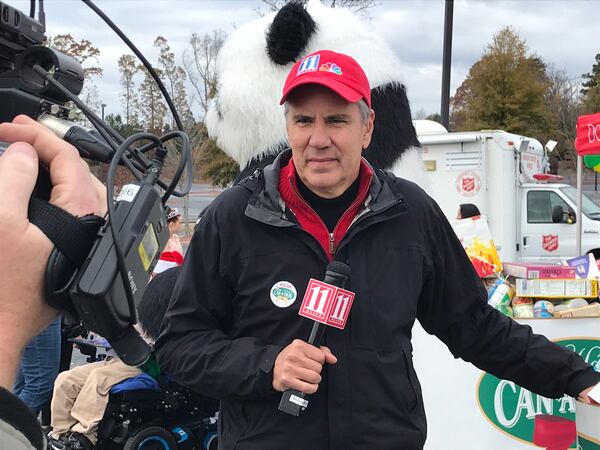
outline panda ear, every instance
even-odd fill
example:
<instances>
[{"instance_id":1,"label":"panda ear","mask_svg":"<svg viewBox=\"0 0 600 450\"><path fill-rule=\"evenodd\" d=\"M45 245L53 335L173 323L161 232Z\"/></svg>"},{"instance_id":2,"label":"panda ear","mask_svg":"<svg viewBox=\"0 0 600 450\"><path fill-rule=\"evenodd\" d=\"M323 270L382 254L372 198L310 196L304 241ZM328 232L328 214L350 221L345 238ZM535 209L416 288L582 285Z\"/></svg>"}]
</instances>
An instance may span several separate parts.
<instances>
[{"instance_id":1,"label":"panda ear","mask_svg":"<svg viewBox=\"0 0 600 450\"><path fill-rule=\"evenodd\" d=\"M297 1L292 1L281 8L275 16L273 21L266 35L266 51L272 61L280 65L284 65L297 59L300 54L306 47L309 40L316 30L316 24L301 2Z\"/></svg>"}]
</instances>

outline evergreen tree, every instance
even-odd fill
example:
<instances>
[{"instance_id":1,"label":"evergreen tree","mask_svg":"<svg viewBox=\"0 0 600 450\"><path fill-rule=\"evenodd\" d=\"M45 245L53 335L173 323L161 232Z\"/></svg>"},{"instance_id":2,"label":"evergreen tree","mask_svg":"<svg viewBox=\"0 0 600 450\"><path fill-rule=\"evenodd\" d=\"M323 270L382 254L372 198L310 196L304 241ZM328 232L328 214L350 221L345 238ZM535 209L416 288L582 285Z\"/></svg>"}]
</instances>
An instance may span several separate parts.
<instances>
[{"instance_id":1,"label":"evergreen tree","mask_svg":"<svg viewBox=\"0 0 600 450\"><path fill-rule=\"evenodd\" d=\"M582 85L582 89L581 89L583 109L585 113L593 113L600 112L600 52L595 57L595 62L590 73L584 74L582 76L585 80Z\"/></svg>"},{"instance_id":2,"label":"evergreen tree","mask_svg":"<svg viewBox=\"0 0 600 450\"><path fill-rule=\"evenodd\" d=\"M216 142L208 137L208 133L205 125L201 122L197 122L191 130L190 135L195 136L191 139L196 143L192 149L192 161L195 174L199 174L201 179L208 179L215 186L225 187L232 183L239 174L240 170L238 164L217 146Z\"/></svg>"},{"instance_id":3,"label":"evergreen tree","mask_svg":"<svg viewBox=\"0 0 600 450\"><path fill-rule=\"evenodd\" d=\"M600 85L600 52L595 57L595 63L592 68L592 72L581 75L586 81L582 83L582 87L581 92L582 95L586 95L590 90L595 88Z\"/></svg>"},{"instance_id":4,"label":"evergreen tree","mask_svg":"<svg viewBox=\"0 0 600 450\"><path fill-rule=\"evenodd\" d=\"M210 139L206 139L202 145L200 153L200 166L202 176L210 179L213 184L220 187L227 187L236 178L240 171L237 163L227 155L219 148L214 140Z\"/></svg>"}]
</instances>

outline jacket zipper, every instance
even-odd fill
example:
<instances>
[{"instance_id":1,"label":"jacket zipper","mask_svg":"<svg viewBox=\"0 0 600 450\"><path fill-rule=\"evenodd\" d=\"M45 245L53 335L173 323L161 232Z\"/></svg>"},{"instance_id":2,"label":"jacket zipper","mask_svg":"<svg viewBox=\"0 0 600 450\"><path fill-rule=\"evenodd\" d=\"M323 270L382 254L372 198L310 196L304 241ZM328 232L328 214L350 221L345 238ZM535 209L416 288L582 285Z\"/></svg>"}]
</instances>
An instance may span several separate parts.
<instances>
[{"instance_id":1,"label":"jacket zipper","mask_svg":"<svg viewBox=\"0 0 600 450\"><path fill-rule=\"evenodd\" d=\"M292 189L300 201L307 209L311 211L318 220L320 224L324 229L328 231L326 226L321 218L316 212L304 199L299 193L294 184L290 182ZM329 233L329 251L332 257L335 250L335 246L334 235L333 233ZM320 241L311 234L305 231L309 235L319 243L319 247L323 248ZM292 213L294 213L292 209Z\"/></svg>"},{"instance_id":2,"label":"jacket zipper","mask_svg":"<svg viewBox=\"0 0 600 450\"><path fill-rule=\"evenodd\" d=\"M357 201L355 200L346 210L342 215L336 224L332 233L328 233L329 239L329 253L332 260L336 250L335 243L335 235L339 225L344 217L348 214L348 212L356 206ZM326 226L318 214L314 210L304 199L299 193L295 187L293 183L290 183L293 191L304 205L318 218L321 225L327 230ZM358 212L356 216L350 225L349 225L348 229L362 213L365 210Z\"/></svg>"},{"instance_id":3,"label":"jacket zipper","mask_svg":"<svg viewBox=\"0 0 600 450\"><path fill-rule=\"evenodd\" d=\"M356 206L354 201L342 215L334 228L333 232L328 233L329 239L329 253L332 260L336 251L335 242L335 234L338 228L339 223L340 223L349 210ZM372 211L368 204L373 200L368 194L364 204L365 208L357 213L347 230L346 235L354 225L361 219L368 215ZM304 206L314 214L323 228L328 231L326 226L323 221L313 208L309 205L299 193L294 184L290 182L291 187L297 197ZM391 207L403 202L399 199L381 210L380 212L385 211ZM311 233L305 232L318 242L320 247L322 248L321 244ZM291 213L295 214L293 209Z\"/></svg>"}]
</instances>

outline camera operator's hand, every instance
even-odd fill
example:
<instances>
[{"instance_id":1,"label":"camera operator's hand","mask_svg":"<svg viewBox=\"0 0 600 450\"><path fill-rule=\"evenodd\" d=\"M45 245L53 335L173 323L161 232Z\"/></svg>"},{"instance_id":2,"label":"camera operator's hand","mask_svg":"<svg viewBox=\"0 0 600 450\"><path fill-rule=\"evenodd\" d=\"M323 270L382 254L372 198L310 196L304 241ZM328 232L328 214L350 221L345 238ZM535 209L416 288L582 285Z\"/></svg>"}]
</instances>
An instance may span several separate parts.
<instances>
[{"instance_id":1,"label":"camera operator's hand","mask_svg":"<svg viewBox=\"0 0 600 450\"><path fill-rule=\"evenodd\" d=\"M43 126L25 116L19 116L11 123L0 123L0 141L14 142L0 158L0 362L0 386L11 389L12 381L23 347L54 319L56 312L42 300L42 281L47 261L53 245L41 230L29 222L27 217L28 203L37 180L39 159L49 170L53 186L50 202L76 216L82 216L92 213L101 216L105 215L106 205L104 186L91 174L87 165L80 157L75 148L60 139Z\"/></svg>"}]
</instances>

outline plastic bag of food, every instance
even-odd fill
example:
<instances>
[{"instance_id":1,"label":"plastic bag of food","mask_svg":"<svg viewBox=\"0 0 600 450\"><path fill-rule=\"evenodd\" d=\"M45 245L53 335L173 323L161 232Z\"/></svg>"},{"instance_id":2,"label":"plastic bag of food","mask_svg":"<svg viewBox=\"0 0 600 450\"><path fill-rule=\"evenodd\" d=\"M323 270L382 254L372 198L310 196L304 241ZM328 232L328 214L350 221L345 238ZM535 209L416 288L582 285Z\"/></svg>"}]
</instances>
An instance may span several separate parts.
<instances>
[{"instance_id":1,"label":"plastic bag of food","mask_svg":"<svg viewBox=\"0 0 600 450\"><path fill-rule=\"evenodd\" d=\"M452 225L455 232L459 238L476 271L481 278L495 274L502 271L502 265L490 232L485 216L474 217L455 221Z\"/></svg>"}]
</instances>

